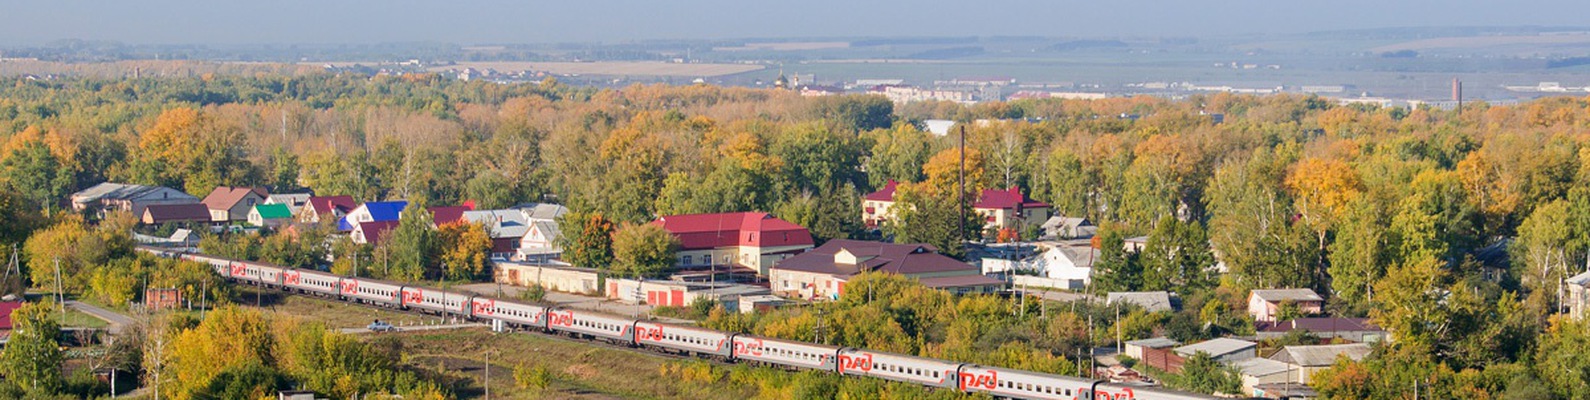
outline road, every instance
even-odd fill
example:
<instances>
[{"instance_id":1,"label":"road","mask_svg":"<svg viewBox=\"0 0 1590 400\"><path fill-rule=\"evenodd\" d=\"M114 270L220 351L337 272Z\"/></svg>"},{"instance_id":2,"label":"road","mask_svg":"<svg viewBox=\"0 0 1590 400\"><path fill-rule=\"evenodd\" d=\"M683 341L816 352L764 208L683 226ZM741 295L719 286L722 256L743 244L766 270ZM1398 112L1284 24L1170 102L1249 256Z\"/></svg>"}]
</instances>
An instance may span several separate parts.
<instances>
[{"instance_id":1,"label":"road","mask_svg":"<svg viewBox=\"0 0 1590 400\"><path fill-rule=\"evenodd\" d=\"M65 301L65 305L87 314L103 320L108 323L107 330L113 334L119 334L125 326L135 325L137 321L131 317L89 304L73 300Z\"/></svg>"}]
</instances>

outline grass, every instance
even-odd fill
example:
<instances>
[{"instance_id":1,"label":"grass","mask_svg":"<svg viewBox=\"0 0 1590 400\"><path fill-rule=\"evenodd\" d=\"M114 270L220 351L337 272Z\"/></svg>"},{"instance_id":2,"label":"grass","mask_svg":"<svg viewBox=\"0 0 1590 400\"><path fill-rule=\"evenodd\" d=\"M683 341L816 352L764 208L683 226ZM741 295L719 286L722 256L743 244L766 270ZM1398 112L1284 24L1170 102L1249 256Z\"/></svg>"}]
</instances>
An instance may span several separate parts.
<instances>
[{"instance_id":1,"label":"grass","mask_svg":"<svg viewBox=\"0 0 1590 400\"><path fill-rule=\"evenodd\" d=\"M236 294L232 300L238 305L259 307L271 313L292 317L304 322L319 322L332 329L351 328L362 328L378 319L399 326L434 324L444 321L441 317L422 315L320 298L291 294L270 290L260 291L257 287L237 286Z\"/></svg>"},{"instance_id":2,"label":"grass","mask_svg":"<svg viewBox=\"0 0 1590 400\"><path fill-rule=\"evenodd\" d=\"M65 314L64 321L61 326L66 327L101 329L108 327L108 323L96 317L74 309L68 308Z\"/></svg>"},{"instance_id":3,"label":"grass","mask_svg":"<svg viewBox=\"0 0 1590 400\"><path fill-rule=\"evenodd\" d=\"M400 333L390 336L403 341L406 362L414 366L457 376L468 376L469 384L459 392L460 398L481 397L484 391L484 362L487 352L491 353L491 391L494 398L537 399L687 398L692 399L744 399L754 396L753 390L727 383L704 385L683 382L662 374L663 365L676 359L634 350L618 349L549 337L538 333L493 333L485 329L466 329L462 330ZM540 366L551 372L551 384L544 390L520 389L514 380L514 369L521 365L530 368Z\"/></svg>"}]
</instances>

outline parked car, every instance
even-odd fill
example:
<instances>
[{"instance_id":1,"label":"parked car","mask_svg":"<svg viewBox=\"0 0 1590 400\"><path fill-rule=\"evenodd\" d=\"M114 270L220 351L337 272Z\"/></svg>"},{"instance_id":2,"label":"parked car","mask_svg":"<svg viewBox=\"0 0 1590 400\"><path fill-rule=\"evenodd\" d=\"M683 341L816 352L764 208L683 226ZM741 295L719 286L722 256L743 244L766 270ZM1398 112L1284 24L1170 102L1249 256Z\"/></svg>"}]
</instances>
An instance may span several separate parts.
<instances>
[{"instance_id":1,"label":"parked car","mask_svg":"<svg viewBox=\"0 0 1590 400\"><path fill-rule=\"evenodd\" d=\"M367 326L367 330L374 332L386 332L397 331L398 329L386 322L376 320Z\"/></svg>"}]
</instances>

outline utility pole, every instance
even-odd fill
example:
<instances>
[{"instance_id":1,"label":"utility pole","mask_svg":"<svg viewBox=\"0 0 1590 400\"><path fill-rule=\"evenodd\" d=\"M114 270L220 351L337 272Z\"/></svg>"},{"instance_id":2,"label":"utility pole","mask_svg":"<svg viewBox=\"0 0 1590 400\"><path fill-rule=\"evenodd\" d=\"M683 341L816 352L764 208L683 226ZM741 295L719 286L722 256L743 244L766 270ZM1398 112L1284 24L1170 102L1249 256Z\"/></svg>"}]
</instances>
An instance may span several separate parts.
<instances>
[{"instance_id":1,"label":"utility pole","mask_svg":"<svg viewBox=\"0 0 1590 400\"><path fill-rule=\"evenodd\" d=\"M486 361L485 366L485 399L490 400L491 397L490 392L490 381L491 353L489 350L485 352L485 357Z\"/></svg>"},{"instance_id":2,"label":"utility pole","mask_svg":"<svg viewBox=\"0 0 1590 400\"><path fill-rule=\"evenodd\" d=\"M64 305L64 295L59 261L59 257L55 257L54 260L56 290L57 288L56 295L58 299L58 304L60 311L60 323L64 325L65 314Z\"/></svg>"},{"instance_id":3,"label":"utility pole","mask_svg":"<svg viewBox=\"0 0 1590 400\"><path fill-rule=\"evenodd\" d=\"M961 124L959 132L959 185L956 197L956 204L959 217L958 220L959 230L956 234L956 238L962 248L961 255L966 253L965 235L966 231L966 214L965 205L966 189L965 166L966 160L965 137L966 139L965 125Z\"/></svg>"}]
</instances>

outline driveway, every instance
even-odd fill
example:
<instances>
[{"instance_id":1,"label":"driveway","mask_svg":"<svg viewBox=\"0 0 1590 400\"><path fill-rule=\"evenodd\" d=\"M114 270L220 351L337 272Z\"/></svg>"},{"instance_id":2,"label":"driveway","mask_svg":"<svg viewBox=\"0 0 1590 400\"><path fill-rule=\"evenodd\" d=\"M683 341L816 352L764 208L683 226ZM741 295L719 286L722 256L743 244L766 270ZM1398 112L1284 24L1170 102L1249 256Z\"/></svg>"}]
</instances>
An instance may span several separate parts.
<instances>
[{"instance_id":1,"label":"driveway","mask_svg":"<svg viewBox=\"0 0 1590 400\"><path fill-rule=\"evenodd\" d=\"M64 303L67 306L105 321L108 323L107 330L114 334L119 334L125 326L135 325L137 321L131 317L106 309L89 304L73 300L69 300Z\"/></svg>"}]
</instances>

